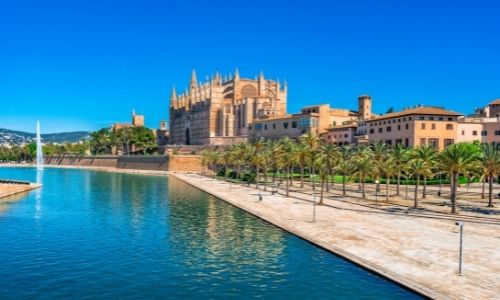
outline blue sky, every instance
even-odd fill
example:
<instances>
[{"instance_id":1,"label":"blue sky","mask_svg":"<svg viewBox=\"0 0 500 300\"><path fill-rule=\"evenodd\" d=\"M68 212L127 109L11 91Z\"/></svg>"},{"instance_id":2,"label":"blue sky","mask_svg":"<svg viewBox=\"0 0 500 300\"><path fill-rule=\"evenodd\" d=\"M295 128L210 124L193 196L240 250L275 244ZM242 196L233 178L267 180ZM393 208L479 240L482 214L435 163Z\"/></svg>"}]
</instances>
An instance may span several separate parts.
<instances>
[{"instance_id":1,"label":"blue sky","mask_svg":"<svg viewBox=\"0 0 500 300\"><path fill-rule=\"evenodd\" d=\"M160 120L168 119L169 95L173 83L180 91L186 87L193 66L201 79L217 70L226 75L237 67L243 77L254 77L262 69L267 77L286 79L289 85L289 112L295 112L303 105L328 102L333 106L355 109L357 95L367 93L373 96L375 112L385 112L390 106L399 109L405 106L419 104L438 105L466 113L500 96L500 1L357 1L262 1L146 1L29 1L1 1L0 18L0 128L6 128L34 131L35 121L40 118L44 132L94 130L116 121L128 121L132 108L146 115L146 126L157 127Z\"/></svg>"}]
</instances>

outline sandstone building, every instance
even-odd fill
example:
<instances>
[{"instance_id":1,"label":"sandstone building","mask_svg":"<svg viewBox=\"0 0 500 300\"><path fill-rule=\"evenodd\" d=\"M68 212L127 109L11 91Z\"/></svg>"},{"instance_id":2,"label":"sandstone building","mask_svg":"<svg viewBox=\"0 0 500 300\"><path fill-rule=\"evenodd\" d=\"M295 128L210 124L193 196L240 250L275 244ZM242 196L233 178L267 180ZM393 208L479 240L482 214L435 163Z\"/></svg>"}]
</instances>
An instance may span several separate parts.
<instances>
[{"instance_id":1,"label":"sandstone building","mask_svg":"<svg viewBox=\"0 0 500 300\"><path fill-rule=\"evenodd\" d=\"M227 145L246 140L248 136L249 126L257 120L282 117L286 115L287 99L287 85L281 86L278 81L265 79L262 72L256 79L241 78L237 69L233 75L223 78L217 73L205 82L199 83L193 70L188 88L184 93L178 95L174 87L170 99L170 144L189 145Z\"/></svg>"}]
</instances>

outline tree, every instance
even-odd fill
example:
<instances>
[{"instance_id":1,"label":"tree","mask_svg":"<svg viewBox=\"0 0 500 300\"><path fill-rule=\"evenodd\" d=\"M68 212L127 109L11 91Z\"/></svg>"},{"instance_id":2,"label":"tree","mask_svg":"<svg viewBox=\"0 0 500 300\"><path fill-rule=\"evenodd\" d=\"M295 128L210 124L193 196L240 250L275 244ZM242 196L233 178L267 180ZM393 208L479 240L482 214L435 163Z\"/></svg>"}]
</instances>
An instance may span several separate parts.
<instances>
[{"instance_id":1,"label":"tree","mask_svg":"<svg viewBox=\"0 0 500 300\"><path fill-rule=\"evenodd\" d=\"M393 160L389 158L386 162L384 168L382 169L383 171L383 175L385 176L386 190L386 202L390 201L389 200L389 188L390 182L393 176L397 174L398 174L399 169L397 168L396 164Z\"/></svg>"},{"instance_id":2,"label":"tree","mask_svg":"<svg viewBox=\"0 0 500 300\"><path fill-rule=\"evenodd\" d=\"M294 148L295 157L300 169L300 187L303 188L304 186L304 170L307 163L308 156L309 152L308 146L302 143L300 143Z\"/></svg>"},{"instance_id":3,"label":"tree","mask_svg":"<svg viewBox=\"0 0 500 300\"><path fill-rule=\"evenodd\" d=\"M130 141L135 147L136 152L144 154L148 153L152 153L152 152L156 147L156 138L153 132L149 129L143 126L139 126L135 127L132 127L131 132L131 136Z\"/></svg>"},{"instance_id":4,"label":"tree","mask_svg":"<svg viewBox=\"0 0 500 300\"><path fill-rule=\"evenodd\" d=\"M361 185L362 194L362 198L366 200L365 184L366 178L374 173L375 169L372 160L372 156L373 154L370 148L358 147L355 154L353 159L354 171L354 175L357 176Z\"/></svg>"},{"instance_id":5,"label":"tree","mask_svg":"<svg viewBox=\"0 0 500 300\"><path fill-rule=\"evenodd\" d=\"M292 183L291 175L293 171L293 166L296 156L296 149L297 147L295 143L287 137L282 137L279 142L281 146L282 151L280 153L279 157L278 164L284 168L286 173L285 181L286 187L286 196L289 197L289 187Z\"/></svg>"},{"instance_id":6,"label":"tree","mask_svg":"<svg viewBox=\"0 0 500 300\"><path fill-rule=\"evenodd\" d=\"M450 198L452 207L451 214L457 214L457 194L458 176L467 172L477 163L478 157L478 153L465 143L460 143L458 144L454 144L448 147L438 155L439 169L449 174L451 182L451 194Z\"/></svg>"},{"instance_id":7,"label":"tree","mask_svg":"<svg viewBox=\"0 0 500 300\"><path fill-rule=\"evenodd\" d=\"M320 139L317 135L311 132L308 133L303 135L299 137L299 141L304 145L305 145L308 152L310 178L313 179L315 175L315 165L318 155L319 155ZM314 181L311 181L313 190L315 190L315 185Z\"/></svg>"},{"instance_id":8,"label":"tree","mask_svg":"<svg viewBox=\"0 0 500 300\"><path fill-rule=\"evenodd\" d=\"M409 162L409 168L410 172L413 176L415 179L414 200L414 208L418 208L418 188L420 183L420 179L422 175L425 179L425 177L430 175L432 172L429 164L422 159L417 157L418 158L411 159Z\"/></svg>"},{"instance_id":9,"label":"tree","mask_svg":"<svg viewBox=\"0 0 500 300\"><path fill-rule=\"evenodd\" d=\"M97 131L91 133L90 136L89 145L90 143L91 151L95 154L106 154L106 153L108 149L111 145L110 140L110 131L108 128L104 128Z\"/></svg>"},{"instance_id":10,"label":"tree","mask_svg":"<svg viewBox=\"0 0 500 300\"><path fill-rule=\"evenodd\" d=\"M389 152L389 148L387 144L379 140L374 143L369 146L371 146L373 163L374 167L374 174L376 181L376 187L377 191L380 190L380 181L381 177L384 173L385 164L388 157Z\"/></svg>"},{"instance_id":11,"label":"tree","mask_svg":"<svg viewBox=\"0 0 500 300\"><path fill-rule=\"evenodd\" d=\"M423 175L422 173L424 182L423 183L423 187L422 198L424 199L426 198L426 194L427 178L432 176L432 172L430 171L434 167L436 162L437 152L434 148L428 145L422 145L418 147L410 154L415 158L420 159L429 170L429 172L424 172Z\"/></svg>"},{"instance_id":12,"label":"tree","mask_svg":"<svg viewBox=\"0 0 500 300\"><path fill-rule=\"evenodd\" d=\"M401 144L396 144L396 146L390 150L389 156L391 161L394 163L394 168L396 172L397 180L397 187L396 194L400 196L400 184L401 176L407 162L408 158L408 149L406 148Z\"/></svg>"},{"instance_id":13,"label":"tree","mask_svg":"<svg viewBox=\"0 0 500 300\"><path fill-rule=\"evenodd\" d=\"M346 194L346 176L349 175L353 168L354 167L350 160L352 153L352 149L348 146L342 146L340 149L340 154L339 161L337 165L337 170L342 176L342 192L345 197Z\"/></svg>"},{"instance_id":14,"label":"tree","mask_svg":"<svg viewBox=\"0 0 500 300\"><path fill-rule=\"evenodd\" d=\"M331 176L332 180L332 184L334 184L335 180L335 176L334 167L337 162L339 159L339 148L335 145L328 143L321 145L320 152L321 160L325 165L327 176ZM326 184L326 190L329 191L329 184L327 179Z\"/></svg>"},{"instance_id":15,"label":"tree","mask_svg":"<svg viewBox=\"0 0 500 300\"><path fill-rule=\"evenodd\" d=\"M278 161L279 157L283 150L282 149L282 145L278 139L278 141L274 140L269 140L267 146L270 152L271 166L271 167L273 171L272 178L272 182L274 183L276 179L276 172L278 168Z\"/></svg>"},{"instance_id":16,"label":"tree","mask_svg":"<svg viewBox=\"0 0 500 300\"><path fill-rule=\"evenodd\" d=\"M479 159L479 165L482 170L482 172L487 179L488 183L488 207L493 207L493 186L494 178L500 174L500 153L497 148L492 145L488 144L484 144L481 148L481 153Z\"/></svg>"}]
</instances>

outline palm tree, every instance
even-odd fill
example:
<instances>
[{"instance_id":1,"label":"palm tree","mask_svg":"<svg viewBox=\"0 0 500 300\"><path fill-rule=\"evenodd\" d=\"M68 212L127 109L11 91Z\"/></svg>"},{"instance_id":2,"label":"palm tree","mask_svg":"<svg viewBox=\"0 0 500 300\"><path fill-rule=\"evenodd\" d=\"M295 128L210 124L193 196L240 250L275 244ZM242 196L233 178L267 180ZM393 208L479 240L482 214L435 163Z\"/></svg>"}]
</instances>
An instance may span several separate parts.
<instances>
[{"instance_id":1,"label":"palm tree","mask_svg":"<svg viewBox=\"0 0 500 300\"><path fill-rule=\"evenodd\" d=\"M390 182L394 175L398 174L399 170L395 163L392 159L388 159L385 164L384 168L383 169L383 175L385 176L386 186L386 202L390 201L389 200L389 188Z\"/></svg>"},{"instance_id":2,"label":"palm tree","mask_svg":"<svg viewBox=\"0 0 500 300\"><path fill-rule=\"evenodd\" d=\"M423 159L419 158L415 158L409 161L409 166L408 166L411 174L412 174L415 179L414 200L414 208L418 208L418 188L420 183L420 179L422 175L425 179L425 176L432 174L431 169L429 165Z\"/></svg>"},{"instance_id":3,"label":"palm tree","mask_svg":"<svg viewBox=\"0 0 500 300\"><path fill-rule=\"evenodd\" d=\"M358 177L361 186L362 194L362 198L366 200L365 184L366 178L374 173L375 170L372 159L372 152L370 148L358 147L353 159L354 171L353 173Z\"/></svg>"},{"instance_id":4,"label":"palm tree","mask_svg":"<svg viewBox=\"0 0 500 300\"><path fill-rule=\"evenodd\" d=\"M206 149L201 152L201 163L207 168L207 172L209 176L210 175L210 171L214 171L215 166L218 164L220 159L219 152L215 150L210 149Z\"/></svg>"},{"instance_id":5,"label":"palm tree","mask_svg":"<svg viewBox=\"0 0 500 300\"><path fill-rule=\"evenodd\" d=\"M267 190L268 173L269 169L273 164L272 157L271 149L268 148L266 143L266 147L262 150L261 150L259 154L261 157L261 165L264 176L264 190Z\"/></svg>"},{"instance_id":6,"label":"palm tree","mask_svg":"<svg viewBox=\"0 0 500 300\"><path fill-rule=\"evenodd\" d=\"M278 157L279 157L282 151L282 144L278 141L274 140L270 140L267 145L267 149L268 148L270 152L271 166L273 170L272 178L272 182L274 183L276 178L276 174L278 161Z\"/></svg>"},{"instance_id":7,"label":"palm tree","mask_svg":"<svg viewBox=\"0 0 500 300\"><path fill-rule=\"evenodd\" d=\"M471 149L471 147L464 143L457 144L454 144L448 147L438 155L439 167L442 171L449 173L451 184L451 203L452 207L451 214L457 214L457 195L458 175L466 173L469 169L473 168L477 161L478 157L477 153Z\"/></svg>"},{"instance_id":8,"label":"palm tree","mask_svg":"<svg viewBox=\"0 0 500 300\"><path fill-rule=\"evenodd\" d=\"M332 180L332 184L334 184L335 180L334 167L339 158L339 149L336 145L328 143L321 145L320 153L321 159L324 164L325 164L326 170L328 173L326 177L331 176ZM326 184L326 190L329 191L329 183L327 179Z\"/></svg>"},{"instance_id":9,"label":"palm tree","mask_svg":"<svg viewBox=\"0 0 500 300\"><path fill-rule=\"evenodd\" d=\"M293 171L293 165L296 154L295 152L296 148L296 144L291 140L287 137L282 137L280 141L282 151L280 152L279 159L279 164L285 168L286 172L286 179L285 177L286 185L286 196L289 197L289 187L292 182L291 174Z\"/></svg>"},{"instance_id":10,"label":"palm tree","mask_svg":"<svg viewBox=\"0 0 500 300\"><path fill-rule=\"evenodd\" d=\"M223 152L222 152L220 157L222 162L224 166L224 176L226 180L228 180L229 172L229 165L232 163L233 159L233 153L232 148L231 148L227 150Z\"/></svg>"},{"instance_id":11,"label":"palm tree","mask_svg":"<svg viewBox=\"0 0 500 300\"><path fill-rule=\"evenodd\" d=\"M249 152L248 148L249 148L247 143L240 143L236 144L232 147L230 149L233 167L235 168L236 174L236 179L240 179L241 178L242 168L246 166L248 162L247 159L248 154L247 153Z\"/></svg>"},{"instance_id":12,"label":"palm tree","mask_svg":"<svg viewBox=\"0 0 500 300\"><path fill-rule=\"evenodd\" d=\"M371 144L373 164L374 164L374 173L376 181L376 185L377 192L380 188L379 187L381 177L384 173L385 164L388 156L389 150L389 148L387 144L379 140L372 144Z\"/></svg>"},{"instance_id":13,"label":"palm tree","mask_svg":"<svg viewBox=\"0 0 500 300\"><path fill-rule=\"evenodd\" d=\"M308 156L309 152L308 146L302 143L299 143L295 149L294 154L295 152L295 159L297 162L299 166L300 170L300 187L303 188L304 186L304 170L307 163Z\"/></svg>"},{"instance_id":14,"label":"palm tree","mask_svg":"<svg viewBox=\"0 0 500 300\"><path fill-rule=\"evenodd\" d=\"M428 145L422 145L418 147L410 154L415 158L420 159L427 167L431 169L435 166L436 162L437 152L434 148ZM424 182L423 183L423 187L422 198L425 199L426 197L426 193L427 177L432 176L432 172L426 172L426 174L422 174Z\"/></svg>"},{"instance_id":15,"label":"palm tree","mask_svg":"<svg viewBox=\"0 0 500 300\"><path fill-rule=\"evenodd\" d=\"M263 157L261 152L264 150L265 144L265 140L262 136L256 140L254 142L252 146L252 154L250 158L250 162L251 162L254 169L255 170L256 188L259 188L259 179L260 169L262 165L263 161L262 162Z\"/></svg>"},{"instance_id":16,"label":"palm tree","mask_svg":"<svg viewBox=\"0 0 500 300\"><path fill-rule=\"evenodd\" d=\"M324 196L325 184L328 180L328 176L330 173L328 165L326 161L326 156L320 156L317 158L316 165L316 169L318 170L320 179L320 199L318 205L322 205L323 203Z\"/></svg>"},{"instance_id":17,"label":"palm tree","mask_svg":"<svg viewBox=\"0 0 500 300\"><path fill-rule=\"evenodd\" d=\"M500 152L493 145L485 144L481 146L482 152L479 159L479 165L488 182L488 207L493 207L493 185L494 177L500 174Z\"/></svg>"},{"instance_id":18,"label":"palm tree","mask_svg":"<svg viewBox=\"0 0 500 300\"><path fill-rule=\"evenodd\" d=\"M353 165L350 160L351 158L352 153L352 149L348 146L342 146L340 149L340 154L339 161L336 168L338 172L342 175L342 188L343 194L345 197L346 193L346 177L352 170L354 166Z\"/></svg>"},{"instance_id":19,"label":"palm tree","mask_svg":"<svg viewBox=\"0 0 500 300\"><path fill-rule=\"evenodd\" d=\"M309 162L309 164L310 178L313 179L315 175L315 165L317 157L319 154L320 142L320 138L315 134L310 132L308 133L303 135L299 137L299 141L307 147ZM314 192L315 189L315 185L314 181L312 181L312 186Z\"/></svg>"},{"instance_id":20,"label":"palm tree","mask_svg":"<svg viewBox=\"0 0 500 300\"><path fill-rule=\"evenodd\" d=\"M394 148L390 150L389 156L391 160L394 164L395 171L397 172L397 187L396 194L400 196L400 184L401 176L408 158L408 148L406 148L401 144L397 144Z\"/></svg>"}]
</instances>

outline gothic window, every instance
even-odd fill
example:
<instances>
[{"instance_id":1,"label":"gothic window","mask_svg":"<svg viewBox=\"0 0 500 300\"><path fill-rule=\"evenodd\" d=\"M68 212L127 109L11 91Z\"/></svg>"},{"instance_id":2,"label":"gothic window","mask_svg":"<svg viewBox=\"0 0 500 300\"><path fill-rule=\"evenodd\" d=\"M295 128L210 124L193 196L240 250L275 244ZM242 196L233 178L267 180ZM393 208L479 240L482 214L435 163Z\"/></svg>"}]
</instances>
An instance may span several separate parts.
<instances>
[{"instance_id":1,"label":"gothic window","mask_svg":"<svg viewBox=\"0 0 500 300\"><path fill-rule=\"evenodd\" d=\"M257 89L252 85L245 85L241 90L241 94L242 98L254 97L257 96Z\"/></svg>"}]
</instances>

